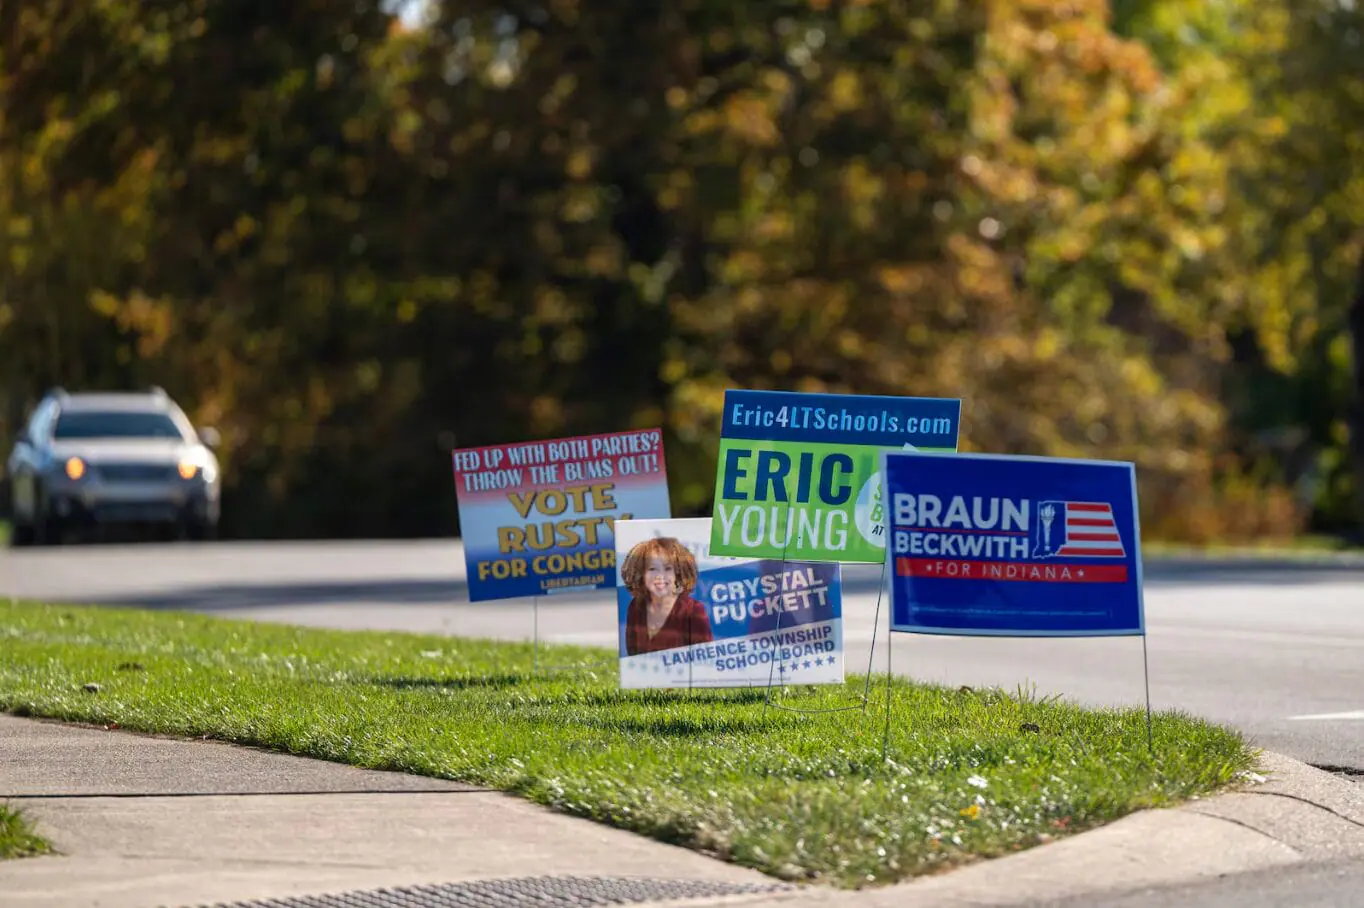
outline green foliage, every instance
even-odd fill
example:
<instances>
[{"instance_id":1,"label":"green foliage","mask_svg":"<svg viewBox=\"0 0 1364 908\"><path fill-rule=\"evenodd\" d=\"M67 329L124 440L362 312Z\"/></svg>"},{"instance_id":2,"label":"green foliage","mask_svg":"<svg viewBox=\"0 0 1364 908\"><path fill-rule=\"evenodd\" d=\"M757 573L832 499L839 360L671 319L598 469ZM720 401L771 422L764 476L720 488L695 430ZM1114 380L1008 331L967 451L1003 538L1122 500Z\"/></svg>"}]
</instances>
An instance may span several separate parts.
<instances>
[{"instance_id":1,"label":"green foliage","mask_svg":"<svg viewBox=\"0 0 1364 908\"><path fill-rule=\"evenodd\" d=\"M25 813L21 810L6 804L0 804L0 860L12 859L46 854L51 852L51 846L33 831L33 827Z\"/></svg>"},{"instance_id":2,"label":"green foliage","mask_svg":"<svg viewBox=\"0 0 1364 908\"><path fill-rule=\"evenodd\" d=\"M730 386L964 397L963 449L1126 458L1138 462L1149 533L1183 539L1288 537L1311 523L1344 529L1364 517L1356 338L1350 317L1364 231L1364 78L1358 48L1364 13L1338 4L1162 0L954 0L691 0L606 6L571 1L436 3L431 24L407 30L372 3L280 4L243 15L206 0L29 3L0 8L0 220L0 384L9 390L1 436L44 387L160 383L225 434L227 532L258 535L446 533L455 527L448 447L663 424L677 513L709 508L721 393Z\"/></svg>"},{"instance_id":3,"label":"green foliage","mask_svg":"<svg viewBox=\"0 0 1364 908\"><path fill-rule=\"evenodd\" d=\"M1237 733L1179 713L1156 713L1151 728L1152 754L1142 709L1092 710L1022 691L947 689L897 680L892 690L891 741L883 759L886 685L877 679L866 710L848 709L816 715L765 706L763 690L620 690L611 651L555 646L542 649L541 658L577 671L536 675L530 645L409 634L327 631L152 611L0 604L0 637L8 657L0 665L0 711L118 725L125 729L233 741L372 768L418 773L507 790L553 808L706 852L779 876L849 887L892 882L982 857L1006 854L1143 809L1169 805L1232 784L1255 760ZM780 704L805 709L848 707L863 694L865 679L850 675L847 685L772 692Z\"/></svg>"}]
</instances>

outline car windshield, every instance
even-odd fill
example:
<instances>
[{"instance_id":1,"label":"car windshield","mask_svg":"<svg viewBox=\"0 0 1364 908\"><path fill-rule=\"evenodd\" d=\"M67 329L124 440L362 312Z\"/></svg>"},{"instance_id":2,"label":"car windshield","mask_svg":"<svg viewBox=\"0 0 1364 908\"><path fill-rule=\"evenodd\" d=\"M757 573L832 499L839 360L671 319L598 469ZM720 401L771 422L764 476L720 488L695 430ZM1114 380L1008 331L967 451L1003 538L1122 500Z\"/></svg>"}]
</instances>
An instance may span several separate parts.
<instances>
[{"instance_id":1,"label":"car windshield","mask_svg":"<svg viewBox=\"0 0 1364 908\"><path fill-rule=\"evenodd\" d=\"M159 412L117 411L67 411L59 416L53 431L53 439L136 438L157 438L183 440L183 435L176 423L167 414Z\"/></svg>"}]
</instances>

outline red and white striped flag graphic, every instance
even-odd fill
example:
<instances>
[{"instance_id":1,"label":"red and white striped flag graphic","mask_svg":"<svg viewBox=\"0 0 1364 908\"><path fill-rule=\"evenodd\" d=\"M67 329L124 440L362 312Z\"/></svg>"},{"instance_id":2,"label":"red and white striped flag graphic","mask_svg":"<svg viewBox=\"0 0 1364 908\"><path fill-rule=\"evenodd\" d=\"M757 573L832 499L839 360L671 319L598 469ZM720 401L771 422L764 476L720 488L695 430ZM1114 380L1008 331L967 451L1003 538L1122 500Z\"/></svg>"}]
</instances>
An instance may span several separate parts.
<instances>
[{"instance_id":1,"label":"red and white striped flag graphic","mask_svg":"<svg viewBox=\"0 0 1364 908\"><path fill-rule=\"evenodd\" d=\"M1124 557L1125 550L1116 524L1111 505L1107 503L1066 501L1064 505L1064 541L1055 554L1060 557L1071 556Z\"/></svg>"}]
</instances>

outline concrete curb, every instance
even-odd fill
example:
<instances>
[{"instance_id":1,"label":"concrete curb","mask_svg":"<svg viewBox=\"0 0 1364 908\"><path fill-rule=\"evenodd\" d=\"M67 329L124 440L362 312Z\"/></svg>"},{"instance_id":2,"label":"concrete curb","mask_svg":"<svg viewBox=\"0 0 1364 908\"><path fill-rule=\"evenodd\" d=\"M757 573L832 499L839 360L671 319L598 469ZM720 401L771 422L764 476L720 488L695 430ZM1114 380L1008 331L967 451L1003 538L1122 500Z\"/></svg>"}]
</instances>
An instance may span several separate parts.
<instances>
[{"instance_id":1,"label":"concrete curb","mask_svg":"<svg viewBox=\"0 0 1364 908\"><path fill-rule=\"evenodd\" d=\"M1237 569L1256 571L1272 570L1293 571L1324 569L1346 571L1364 570L1364 553L1354 552L1275 550L1226 550L1179 552L1142 552L1143 565L1147 568L1163 569L1180 568L1204 570Z\"/></svg>"},{"instance_id":2,"label":"concrete curb","mask_svg":"<svg viewBox=\"0 0 1364 908\"><path fill-rule=\"evenodd\" d=\"M31 733L42 750L30 750L9 783L33 792L24 803L41 824L50 818L69 833L128 808L97 795L93 801L57 803L45 799L75 780L85 781L91 794L119 787L143 792L157 803L135 817L127 813L110 827L129 840L101 844L74 833L67 856L111 881L140 870L161 876L167 888L156 893L158 904L190 904L179 895L223 896L229 893L198 880L186 862L207 861L236 872L255 861L253 843L224 837L219 855L210 841L183 855L167 844L180 834L172 801L163 800L175 784L148 785L164 772L209 795L195 811L210 810L225 819L241 807L217 794L245 786L294 793L295 821L327 821L328 804L339 805L344 822L358 822L403 838L377 801L369 809L356 802L355 789L416 788L433 797L446 788L438 813L406 807L406 835L447 836L450 843L493 842L502 824L524 851L492 852L472 863L438 859L404 869L403 842L374 842L377 857L389 850L398 866L366 875L327 875L347 841L319 839L320 852L300 851L279 895L356 891L364 878L386 886L475 878L494 879L576 869L595 847L597 863L638 873L645 866L689 877L759 881L762 875L624 832L553 814L516 798L474 790L449 800L462 787L395 773L379 773L222 743L103 732L91 726L4 717L0 724ZM815 885L781 893L648 903L693 908L746 905L983 908L1098 897L1139 889L1177 885L1298 864L1364 856L1364 786L1277 753L1262 753L1257 774L1231 790L1171 808L1141 811L1104 826L1015 853L887 887L850 892ZM0 880L30 871L59 886L73 867L57 857L0 863ZM120 904L107 888L92 902L89 891L18 902L24 906ZM258 878L247 888L255 898L268 897L275 886ZM480 829L466 831L451 815L462 808ZM97 773L90 748L98 747L107 765ZM298 796L330 787L343 797ZM622 863L621 852L638 852Z\"/></svg>"}]
</instances>

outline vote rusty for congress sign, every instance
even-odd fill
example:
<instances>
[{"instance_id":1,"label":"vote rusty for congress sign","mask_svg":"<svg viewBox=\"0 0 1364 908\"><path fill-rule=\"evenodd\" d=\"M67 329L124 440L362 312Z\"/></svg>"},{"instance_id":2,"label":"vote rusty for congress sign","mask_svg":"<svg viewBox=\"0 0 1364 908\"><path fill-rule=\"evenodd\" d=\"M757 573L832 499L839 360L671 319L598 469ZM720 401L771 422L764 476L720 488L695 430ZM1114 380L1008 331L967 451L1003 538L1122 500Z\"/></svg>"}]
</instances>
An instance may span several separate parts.
<instances>
[{"instance_id":1,"label":"vote rusty for congress sign","mask_svg":"<svg viewBox=\"0 0 1364 908\"><path fill-rule=\"evenodd\" d=\"M881 454L886 448L954 452L958 447L961 401L956 399L802 393L780 391L726 390L724 401L710 551L716 555L823 562L874 563L884 560L884 510L881 493Z\"/></svg>"},{"instance_id":2,"label":"vote rusty for congress sign","mask_svg":"<svg viewBox=\"0 0 1364 908\"><path fill-rule=\"evenodd\" d=\"M886 452L884 465L890 541L886 557L891 583L891 628L895 631L960 635L1038 636L1115 636L1145 633L1135 467L1131 463L1010 455Z\"/></svg>"},{"instance_id":3,"label":"vote rusty for congress sign","mask_svg":"<svg viewBox=\"0 0 1364 908\"><path fill-rule=\"evenodd\" d=\"M613 527L615 519L665 519L671 516L661 431L654 429L455 450L452 455L470 601L536 596L563 591L614 587L616 577Z\"/></svg>"}]
</instances>

